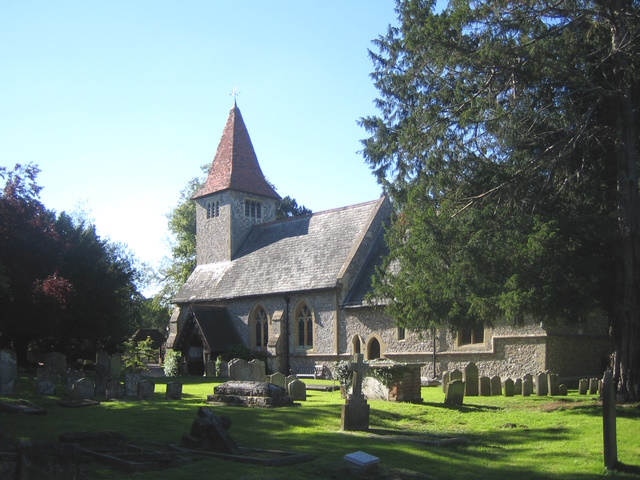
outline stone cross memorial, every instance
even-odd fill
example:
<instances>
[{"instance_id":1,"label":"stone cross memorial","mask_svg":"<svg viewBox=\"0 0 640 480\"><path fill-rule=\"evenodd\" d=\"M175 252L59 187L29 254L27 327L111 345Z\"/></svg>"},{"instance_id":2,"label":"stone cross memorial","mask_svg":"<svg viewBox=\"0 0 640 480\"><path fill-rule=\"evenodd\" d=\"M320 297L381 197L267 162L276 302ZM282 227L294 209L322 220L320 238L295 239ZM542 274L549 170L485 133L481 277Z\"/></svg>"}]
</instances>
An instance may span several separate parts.
<instances>
[{"instance_id":1,"label":"stone cross memorial","mask_svg":"<svg viewBox=\"0 0 640 480\"><path fill-rule=\"evenodd\" d=\"M353 392L348 397L345 403L342 407L341 428L344 431L364 431L368 430L369 424L369 415L370 407L367 403L362 391L362 383L364 375L369 366L364 363L362 354L358 353L353 355L352 360L349 365L349 370L353 372Z\"/></svg>"}]
</instances>

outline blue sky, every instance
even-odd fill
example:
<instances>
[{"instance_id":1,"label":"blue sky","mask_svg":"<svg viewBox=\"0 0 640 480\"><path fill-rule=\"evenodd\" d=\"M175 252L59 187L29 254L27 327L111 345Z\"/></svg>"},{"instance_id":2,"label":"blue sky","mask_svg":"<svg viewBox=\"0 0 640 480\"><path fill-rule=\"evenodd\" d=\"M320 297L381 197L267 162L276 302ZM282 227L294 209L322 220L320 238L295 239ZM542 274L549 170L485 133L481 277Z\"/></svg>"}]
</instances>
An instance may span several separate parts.
<instances>
[{"instance_id":1,"label":"blue sky","mask_svg":"<svg viewBox=\"0 0 640 480\"><path fill-rule=\"evenodd\" d=\"M180 192L190 179L201 174L200 166L211 163L232 103L231 90L239 89L237 100L263 171L282 196L289 195L316 212L379 198L381 190L359 152L366 132L357 125L357 119L375 113L373 102L378 94L369 75L374 68L366 52L396 19L393 0L257 1L77 1L0 1L0 165L34 162L40 166L41 201L50 209L70 212L81 206L94 221L100 235L126 244L140 259L155 266L163 255L168 255L166 214L178 203Z\"/></svg>"}]
</instances>

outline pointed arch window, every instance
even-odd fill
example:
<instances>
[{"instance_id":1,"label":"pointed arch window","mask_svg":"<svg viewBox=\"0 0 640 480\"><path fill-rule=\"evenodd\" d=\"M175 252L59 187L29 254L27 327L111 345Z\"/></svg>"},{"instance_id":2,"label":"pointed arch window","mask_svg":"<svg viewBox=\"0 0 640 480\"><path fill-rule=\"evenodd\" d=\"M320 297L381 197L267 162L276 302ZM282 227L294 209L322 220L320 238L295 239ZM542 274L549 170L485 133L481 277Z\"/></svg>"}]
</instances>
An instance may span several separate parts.
<instances>
[{"instance_id":1,"label":"pointed arch window","mask_svg":"<svg viewBox=\"0 0 640 480\"><path fill-rule=\"evenodd\" d=\"M309 349L313 348L313 315L311 309L304 302L299 305L296 311L295 317L296 321L297 339L296 337L297 347Z\"/></svg>"},{"instance_id":2,"label":"pointed arch window","mask_svg":"<svg viewBox=\"0 0 640 480\"><path fill-rule=\"evenodd\" d=\"M260 306L255 311L252 317L253 335L253 347L260 348L267 347L269 336L269 319L266 311Z\"/></svg>"}]
</instances>

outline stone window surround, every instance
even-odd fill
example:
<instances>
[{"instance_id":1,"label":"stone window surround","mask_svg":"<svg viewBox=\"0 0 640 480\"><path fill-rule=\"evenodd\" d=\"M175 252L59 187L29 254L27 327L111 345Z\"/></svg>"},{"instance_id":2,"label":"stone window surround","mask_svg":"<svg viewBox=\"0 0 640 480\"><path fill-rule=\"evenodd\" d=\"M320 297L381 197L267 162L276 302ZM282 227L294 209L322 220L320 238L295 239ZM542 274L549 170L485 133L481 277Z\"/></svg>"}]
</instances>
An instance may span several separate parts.
<instances>
[{"instance_id":1,"label":"stone window surround","mask_svg":"<svg viewBox=\"0 0 640 480\"><path fill-rule=\"evenodd\" d=\"M305 298L300 298L295 304L292 310L293 314L291 317L292 323L291 334L292 332L294 350L298 352L313 352L317 336L316 333L316 314L310 302ZM299 334L298 317L301 311L304 307L308 308L311 317L312 329L312 345L308 346L299 344Z\"/></svg>"},{"instance_id":2,"label":"stone window surround","mask_svg":"<svg viewBox=\"0 0 640 480\"><path fill-rule=\"evenodd\" d=\"M244 212L245 218L249 218L260 221L263 219L262 208L262 202L256 199L249 198L245 198L243 202L244 204Z\"/></svg>"},{"instance_id":3,"label":"stone window surround","mask_svg":"<svg viewBox=\"0 0 640 480\"><path fill-rule=\"evenodd\" d=\"M206 202L206 218L209 219L219 217L220 211L220 203L221 202L217 201Z\"/></svg>"},{"instance_id":4,"label":"stone window surround","mask_svg":"<svg viewBox=\"0 0 640 480\"><path fill-rule=\"evenodd\" d=\"M456 336L454 346L455 349L461 349L476 348L479 346L486 345L487 341L487 337L490 337L487 326L483 324L482 331L482 338L481 340L477 338L479 329L478 327L471 329L460 329L456 332ZM461 343L463 334L463 332L469 334L470 341L468 342Z\"/></svg>"},{"instance_id":5,"label":"stone window surround","mask_svg":"<svg viewBox=\"0 0 640 480\"><path fill-rule=\"evenodd\" d=\"M249 329L251 349L261 351L267 348L269 333L271 329L272 318L267 309L264 308L262 304L258 302L251 308L249 319ZM267 322L267 337L261 346L257 346L256 329L256 323L261 313L265 315L263 320Z\"/></svg>"}]
</instances>

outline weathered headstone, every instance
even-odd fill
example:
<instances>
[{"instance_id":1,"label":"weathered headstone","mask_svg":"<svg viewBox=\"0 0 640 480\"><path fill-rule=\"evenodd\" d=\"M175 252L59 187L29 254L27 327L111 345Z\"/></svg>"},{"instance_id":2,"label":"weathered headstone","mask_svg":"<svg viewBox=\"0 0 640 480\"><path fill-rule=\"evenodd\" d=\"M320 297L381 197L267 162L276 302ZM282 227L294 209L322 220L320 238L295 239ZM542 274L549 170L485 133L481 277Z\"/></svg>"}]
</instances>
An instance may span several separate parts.
<instances>
[{"instance_id":1,"label":"weathered headstone","mask_svg":"<svg viewBox=\"0 0 640 480\"><path fill-rule=\"evenodd\" d=\"M243 359L234 358L228 362L228 366L229 378L232 381L249 381L250 377L249 366L247 361Z\"/></svg>"},{"instance_id":2,"label":"weathered headstone","mask_svg":"<svg viewBox=\"0 0 640 480\"><path fill-rule=\"evenodd\" d=\"M155 390L155 385L152 381L148 380L143 380L138 383L137 398L139 400L149 400L153 399Z\"/></svg>"},{"instance_id":3,"label":"weathered headstone","mask_svg":"<svg viewBox=\"0 0 640 480\"><path fill-rule=\"evenodd\" d=\"M105 351L99 350L101 351L96 352L95 370L96 374L101 374L106 377L110 375L111 365L111 358L109 354Z\"/></svg>"},{"instance_id":4,"label":"weathered headstone","mask_svg":"<svg viewBox=\"0 0 640 480\"><path fill-rule=\"evenodd\" d=\"M450 382L454 381L455 380L463 380L463 374L460 370L456 369L454 369L454 370L450 372L449 377Z\"/></svg>"},{"instance_id":5,"label":"weathered headstone","mask_svg":"<svg viewBox=\"0 0 640 480\"><path fill-rule=\"evenodd\" d=\"M481 376L479 379L479 395L482 396L491 396L491 383L490 378L485 376Z\"/></svg>"},{"instance_id":6,"label":"weathered headstone","mask_svg":"<svg viewBox=\"0 0 640 480\"><path fill-rule=\"evenodd\" d=\"M465 366L464 372L463 379L465 383L465 396L478 396L478 384L479 380L478 373L478 369L475 363L471 362Z\"/></svg>"},{"instance_id":7,"label":"weathered headstone","mask_svg":"<svg viewBox=\"0 0 640 480\"><path fill-rule=\"evenodd\" d=\"M298 379L296 375L290 375L286 377L286 379L285 383L287 387L293 381Z\"/></svg>"},{"instance_id":8,"label":"weathered headstone","mask_svg":"<svg viewBox=\"0 0 640 480\"><path fill-rule=\"evenodd\" d=\"M558 396L559 394L559 376L556 374L551 373L547 375L548 393L549 396Z\"/></svg>"},{"instance_id":9,"label":"weathered headstone","mask_svg":"<svg viewBox=\"0 0 640 480\"><path fill-rule=\"evenodd\" d=\"M218 376L216 369L216 363L215 359L211 358L210 358L206 360L205 371L207 377L213 377Z\"/></svg>"},{"instance_id":10,"label":"weathered headstone","mask_svg":"<svg viewBox=\"0 0 640 480\"><path fill-rule=\"evenodd\" d=\"M110 356L110 367L109 374L111 378L119 378L122 372L122 356L120 353L116 353Z\"/></svg>"},{"instance_id":11,"label":"weathered headstone","mask_svg":"<svg viewBox=\"0 0 640 480\"><path fill-rule=\"evenodd\" d=\"M262 360L254 359L248 363L250 378L246 379L250 381L265 382L265 364Z\"/></svg>"},{"instance_id":12,"label":"weathered headstone","mask_svg":"<svg viewBox=\"0 0 640 480\"><path fill-rule=\"evenodd\" d=\"M502 393L501 380L499 376L493 376L490 380L490 391L492 396L497 396L502 395Z\"/></svg>"},{"instance_id":13,"label":"weathered headstone","mask_svg":"<svg viewBox=\"0 0 640 480\"><path fill-rule=\"evenodd\" d=\"M191 428L190 435L183 435L182 442L190 447L194 447L202 449L208 449L229 454L239 455L241 451L235 442L227 432L231 425L231 421L229 417L221 417L214 415L208 407L200 407L198 410L198 417L193 423Z\"/></svg>"},{"instance_id":14,"label":"weathered headstone","mask_svg":"<svg viewBox=\"0 0 640 480\"><path fill-rule=\"evenodd\" d=\"M615 388L611 371L606 371L603 378L602 385L603 421L604 462L606 468L611 469L615 468L617 464L617 443L616 420Z\"/></svg>"},{"instance_id":15,"label":"weathered headstone","mask_svg":"<svg viewBox=\"0 0 640 480\"><path fill-rule=\"evenodd\" d=\"M106 395L106 387L109 380L108 376L102 371L100 371L95 373L95 386L96 396L102 397L102 396Z\"/></svg>"},{"instance_id":16,"label":"weathered headstone","mask_svg":"<svg viewBox=\"0 0 640 480\"><path fill-rule=\"evenodd\" d=\"M558 395L563 396L567 396L568 394L568 386L565 384L560 384L558 388Z\"/></svg>"},{"instance_id":17,"label":"weathered headstone","mask_svg":"<svg viewBox=\"0 0 640 480\"><path fill-rule=\"evenodd\" d=\"M124 393L126 397L136 397L138 392L138 385L141 380L141 374L138 372L125 372L124 387Z\"/></svg>"},{"instance_id":18,"label":"weathered headstone","mask_svg":"<svg viewBox=\"0 0 640 480\"><path fill-rule=\"evenodd\" d=\"M589 387L589 380L587 379L580 379L579 381L579 385L578 389L580 395L585 395L588 393Z\"/></svg>"},{"instance_id":19,"label":"weathered headstone","mask_svg":"<svg viewBox=\"0 0 640 480\"><path fill-rule=\"evenodd\" d=\"M349 371L353 371L353 393L347 396L345 405L342 406L341 425L341 430L367 431L369 426L369 417L370 407L367 403L362 391L362 383L364 374L368 367L364 362L362 354L358 353L353 355L352 360L349 365Z\"/></svg>"},{"instance_id":20,"label":"weathered headstone","mask_svg":"<svg viewBox=\"0 0 640 480\"><path fill-rule=\"evenodd\" d=\"M533 380L531 374L525 374L522 379L522 396L530 396L533 392Z\"/></svg>"},{"instance_id":21,"label":"weathered headstone","mask_svg":"<svg viewBox=\"0 0 640 480\"><path fill-rule=\"evenodd\" d=\"M271 383L278 386L282 388L286 388L286 379L285 375L279 372L276 372L270 376L270 383Z\"/></svg>"},{"instance_id":22,"label":"weathered headstone","mask_svg":"<svg viewBox=\"0 0 640 480\"><path fill-rule=\"evenodd\" d=\"M36 390L37 394L42 395L56 395L58 375L52 370L50 370L45 367L37 367L36 372L37 381Z\"/></svg>"},{"instance_id":23,"label":"weathered headstone","mask_svg":"<svg viewBox=\"0 0 640 480\"><path fill-rule=\"evenodd\" d=\"M449 371L445 371L442 375L442 385L441 385L443 393L446 393L446 390L448 385L450 381L450 373Z\"/></svg>"},{"instance_id":24,"label":"weathered headstone","mask_svg":"<svg viewBox=\"0 0 640 480\"><path fill-rule=\"evenodd\" d=\"M449 383L445 397L444 403L448 405L462 405L464 397L464 382L461 380L454 380Z\"/></svg>"},{"instance_id":25,"label":"weathered headstone","mask_svg":"<svg viewBox=\"0 0 640 480\"><path fill-rule=\"evenodd\" d=\"M124 385L120 381L112 380L106 383L105 398L108 399L122 399L124 396Z\"/></svg>"},{"instance_id":26,"label":"weathered headstone","mask_svg":"<svg viewBox=\"0 0 640 480\"><path fill-rule=\"evenodd\" d=\"M589 395L593 395L597 394L599 385L599 380L596 378L593 378L589 379L589 392L588 390Z\"/></svg>"},{"instance_id":27,"label":"weathered headstone","mask_svg":"<svg viewBox=\"0 0 640 480\"><path fill-rule=\"evenodd\" d=\"M170 382L166 386L165 400L181 400L182 396L182 390L183 384L180 382Z\"/></svg>"},{"instance_id":28,"label":"weathered headstone","mask_svg":"<svg viewBox=\"0 0 640 480\"><path fill-rule=\"evenodd\" d=\"M294 380L288 384L287 388L289 396L293 398L294 401L306 401L306 384L299 380Z\"/></svg>"},{"instance_id":29,"label":"weathered headstone","mask_svg":"<svg viewBox=\"0 0 640 480\"><path fill-rule=\"evenodd\" d=\"M91 399L95 397L95 385L93 380L86 377L82 377L73 383L71 390L71 398L78 400L87 399Z\"/></svg>"},{"instance_id":30,"label":"weathered headstone","mask_svg":"<svg viewBox=\"0 0 640 480\"><path fill-rule=\"evenodd\" d=\"M536 396L546 396L548 392L548 388L547 375L546 373L539 373L535 376L536 390Z\"/></svg>"},{"instance_id":31,"label":"weathered headstone","mask_svg":"<svg viewBox=\"0 0 640 480\"><path fill-rule=\"evenodd\" d=\"M504 396L506 397L510 397L514 396L515 392L515 387L514 382L512 379L508 378L504 381Z\"/></svg>"},{"instance_id":32,"label":"weathered headstone","mask_svg":"<svg viewBox=\"0 0 640 480\"><path fill-rule=\"evenodd\" d=\"M8 395L16 393L18 375L17 366L17 358L14 351L6 349L0 349L0 395Z\"/></svg>"},{"instance_id":33,"label":"weathered headstone","mask_svg":"<svg viewBox=\"0 0 640 480\"><path fill-rule=\"evenodd\" d=\"M71 395L71 392L75 383L80 379L84 377L84 372L77 370L71 370L66 373L66 390L67 394Z\"/></svg>"},{"instance_id":34,"label":"weathered headstone","mask_svg":"<svg viewBox=\"0 0 640 480\"><path fill-rule=\"evenodd\" d=\"M57 381L61 382L65 380L66 376L67 366L66 356L62 353L58 352L50 352L45 355L44 360L44 367L49 370L54 372L58 376Z\"/></svg>"},{"instance_id":35,"label":"weathered headstone","mask_svg":"<svg viewBox=\"0 0 640 480\"><path fill-rule=\"evenodd\" d=\"M519 378L515 380L514 385L514 395L522 395L523 388L523 384L522 379Z\"/></svg>"}]
</instances>

